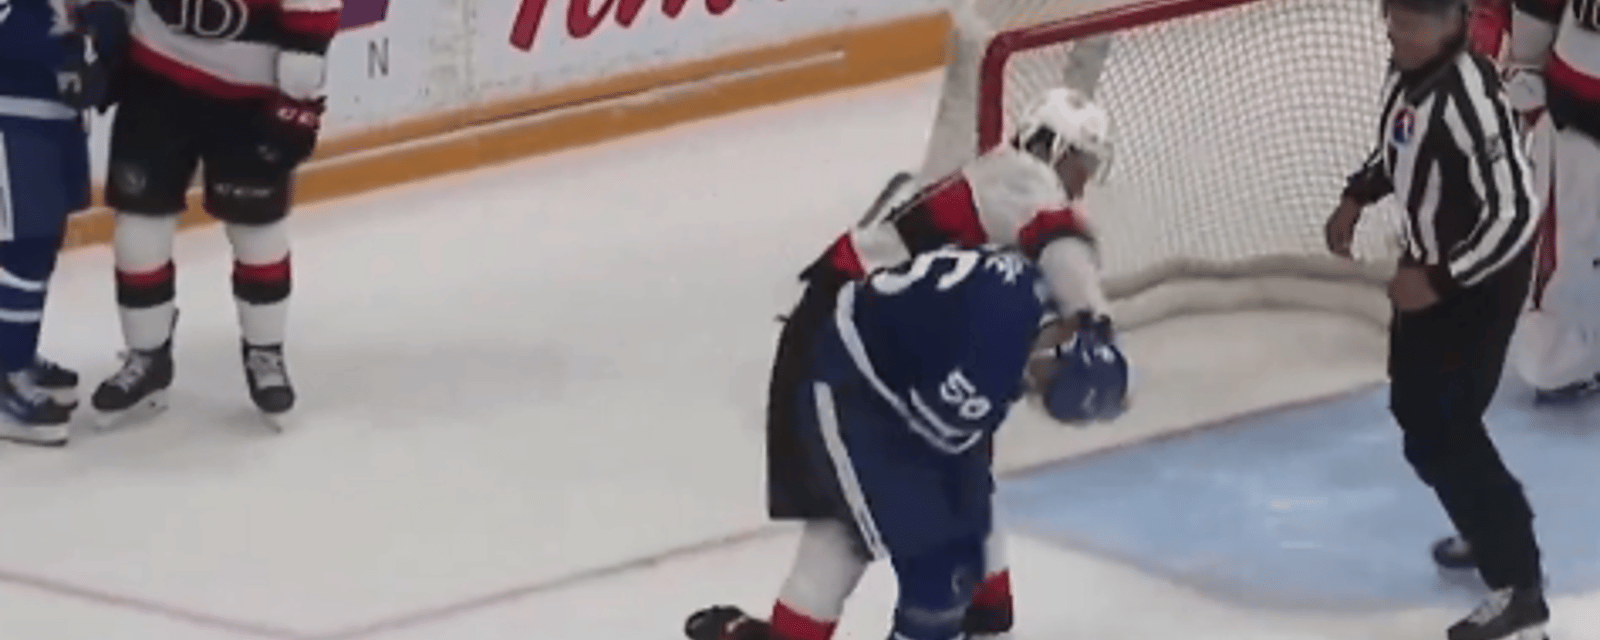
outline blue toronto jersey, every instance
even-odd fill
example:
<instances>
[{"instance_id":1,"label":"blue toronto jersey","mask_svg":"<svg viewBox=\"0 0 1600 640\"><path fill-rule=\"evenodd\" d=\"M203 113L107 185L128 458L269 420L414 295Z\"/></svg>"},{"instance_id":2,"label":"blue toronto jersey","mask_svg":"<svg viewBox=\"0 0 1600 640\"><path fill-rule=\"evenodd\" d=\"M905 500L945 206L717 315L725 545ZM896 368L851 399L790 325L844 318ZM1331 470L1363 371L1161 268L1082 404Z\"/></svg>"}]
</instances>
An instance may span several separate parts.
<instances>
[{"instance_id":1,"label":"blue toronto jersey","mask_svg":"<svg viewBox=\"0 0 1600 640\"><path fill-rule=\"evenodd\" d=\"M69 16L64 15L66 0L0 0L0 117L57 120L74 118L78 113L60 100L61 91L57 74L72 52L68 35L71 30Z\"/></svg>"},{"instance_id":2,"label":"blue toronto jersey","mask_svg":"<svg viewBox=\"0 0 1600 640\"><path fill-rule=\"evenodd\" d=\"M847 286L842 292L836 318L839 336L857 369L885 402L901 415L909 428L938 450L952 455L964 452L995 431L1023 392L1023 373L1040 326L1054 313L1039 272L1020 254L983 249L944 248L918 255L915 259Z\"/></svg>"}]
</instances>

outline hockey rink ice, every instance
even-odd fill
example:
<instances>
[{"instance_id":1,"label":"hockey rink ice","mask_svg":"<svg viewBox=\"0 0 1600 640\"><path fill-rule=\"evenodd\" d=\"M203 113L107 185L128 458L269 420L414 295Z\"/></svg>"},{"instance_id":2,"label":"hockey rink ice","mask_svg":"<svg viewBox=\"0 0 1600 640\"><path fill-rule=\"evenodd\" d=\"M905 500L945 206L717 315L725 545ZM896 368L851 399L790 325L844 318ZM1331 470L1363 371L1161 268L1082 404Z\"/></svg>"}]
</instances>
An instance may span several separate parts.
<instances>
[{"instance_id":1,"label":"hockey rink ice","mask_svg":"<svg viewBox=\"0 0 1600 640\"><path fill-rule=\"evenodd\" d=\"M178 378L169 414L143 426L80 438L62 451L0 446L0 638L7 640L645 640L676 640L684 616L699 606L726 601L765 613L790 563L793 530L764 523L760 419L776 316L792 302L794 272L858 215L890 173L919 164L938 89L938 75L924 76L736 115L591 148L306 208L294 219L296 282L289 355L303 401L288 433L273 435L249 412L239 365L227 246L216 228L184 233L179 242ZM1001 433L1002 506L1010 528L1020 640L1389 640L1437 638L1481 596L1472 582L1439 575L1426 560L1427 544L1447 530L1438 508L1405 468L1380 392L1383 337L1374 327L1316 312L1258 312L1179 318L1125 336L1138 375L1135 407L1119 424L1084 430L1052 426L1026 405ZM1536 501L1551 574L1557 640L1600 639L1600 412L1534 415L1511 388L1495 410L1496 432ZM85 394L114 368L118 339L108 249L72 252L56 278L46 334L47 354L85 373ZM885 566L871 570L841 625L840 639L882 639L894 590Z\"/></svg>"}]
</instances>

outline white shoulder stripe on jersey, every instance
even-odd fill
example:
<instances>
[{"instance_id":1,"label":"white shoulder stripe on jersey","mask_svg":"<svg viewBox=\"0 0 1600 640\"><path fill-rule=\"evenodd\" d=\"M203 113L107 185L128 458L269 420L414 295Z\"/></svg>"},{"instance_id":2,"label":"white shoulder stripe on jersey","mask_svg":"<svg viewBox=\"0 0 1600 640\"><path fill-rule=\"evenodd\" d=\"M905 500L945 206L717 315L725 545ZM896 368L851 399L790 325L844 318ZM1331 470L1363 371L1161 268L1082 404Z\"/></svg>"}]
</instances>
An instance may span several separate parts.
<instances>
[{"instance_id":1,"label":"white shoulder stripe on jersey","mask_svg":"<svg viewBox=\"0 0 1600 640\"><path fill-rule=\"evenodd\" d=\"M79 117L79 113L70 107L58 101L36 98L13 96L0 96L0 116L5 116L39 120L70 120Z\"/></svg>"}]
</instances>

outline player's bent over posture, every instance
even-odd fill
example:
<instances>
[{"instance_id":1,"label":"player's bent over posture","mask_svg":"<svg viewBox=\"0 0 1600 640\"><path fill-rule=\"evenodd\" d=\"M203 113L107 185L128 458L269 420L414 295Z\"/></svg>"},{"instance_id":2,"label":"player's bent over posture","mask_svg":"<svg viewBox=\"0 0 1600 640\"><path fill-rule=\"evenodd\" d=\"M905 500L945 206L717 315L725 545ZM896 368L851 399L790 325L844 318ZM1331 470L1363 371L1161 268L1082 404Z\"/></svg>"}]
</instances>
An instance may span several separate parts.
<instances>
[{"instance_id":1,"label":"player's bent over posture","mask_svg":"<svg viewBox=\"0 0 1600 640\"><path fill-rule=\"evenodd\" d=\"M807 292L786 321L773 367L767 416L769 513L773 519L805 521L797 559L767 621L728 606L707 608L690 617L684 630L692 640L829 640L847 599L870 561L888 558L901 585L892 631L897 639L926 640L1006 635L1012 624L1010 578L992 520L992 435L1031 383L1051 416L1069 423L1114 418L1126 405L1129 371L1113 335L1088 226L1071 206L1107 151L1107 117L1099 108L1066 91L1054 91L1021 126L1018 135L888 213L846 233L803 274ZM976 248L986 245L1007 245L1009 252Z\"/></svg>"},{"instance_id":2,"label":"player's bent over posture","mask_svg":"<svg viewBox=\"0 0 1600 640\"><path fill-rule=\"evenodd\" d=\"M1327 239L1331 251L1348 257L1355 226L1364 207L1393 194L1406 211L1405 251L1388 290L1394 308L1389 345L1390 409L1404 436L1404 453L1421 480L1432 487L1493 593L1480 608L1448 629L1449 640L1493 640L1516 637L1542 637L1549 613L1544 597L1540 551L1533 531L1533 514L1520 483L1506 468L1487 432L1483 417L1498 387L1510 341L1530 285L1536 208L1529 167L1505 92L1492 61L1467 49L1465 0L1385 0L1385 11L1393 52L1378 143L1369 161L1350 178L1341 204L1327 222ZM1434 545L1435 559L1449 565L1455 543L1451 538Z\"/></svg>"},{"instance_id":3,"label":"player's bent over posture","mask_svg":"<svg viewBox=\"0 0 1600 640\"><path fill-rule=\"evenodd\" d=\"M267 0L233 3L234 10L209 13L184 0L122 0L131 4L134 15L129 63L116 84L122 100L112 130L107 201L117 211L114 244L117 301L127 350L121 369L96 389L91 404L111 422L133 408L160 409L173 378L172 336L176 320L173 239L193 176L203 166L204 209L223 223L235 257L231 280L242 331L241 355L250 398L269 416L288 412L296 402L283 351L291 277L289 240L284 221L290 210L293 171L314 152L324 105L325 54L338 28L341 0Z\"/></svg>"},{"instance_id":4,"label":"player's bent over posture","mask_svg":"<svg viewBox=\"0 0 1600 640\"><path fill-rule=\"evenodd\" d=\"M125 45L127 25L122 9L106 0L13 0L0 3L0 413L0 437L34 444L65 445L71 413L77 405L78 375L39 356L38 348L49 285L65 235L69 214L89 205L89 153L83 111L104 106L106 71Z\"/></svg>"},{"instance_id":5,"label":"player's bent over posture","mask_svg":"<svg viewBox=\"0 0 1600 640\"><path fill-rule=\"evenodd\" d=\"M1538 390L1537 400L1547 403L1569 403L1600 394L1600 5L1592 0L1518 0L1514 16L1507 79L1511 107L1533 124L1530 148L1538 192L1546 204L1534 289L1514 347L1514 363L1519 375Z\"/></svg>"}]
</instances>

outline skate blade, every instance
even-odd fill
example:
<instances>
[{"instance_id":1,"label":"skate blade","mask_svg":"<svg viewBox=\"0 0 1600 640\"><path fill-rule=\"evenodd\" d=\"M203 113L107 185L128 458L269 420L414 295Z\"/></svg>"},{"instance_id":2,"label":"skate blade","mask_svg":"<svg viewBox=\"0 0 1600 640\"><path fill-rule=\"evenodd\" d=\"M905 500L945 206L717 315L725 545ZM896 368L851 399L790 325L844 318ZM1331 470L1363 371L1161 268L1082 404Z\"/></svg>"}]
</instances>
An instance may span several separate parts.
<instances>
[{"instance_id":1,"label":"skate blade","mask_svg":"<svg viewBox=\"0 0 1600 640\"><path fill-rule=\"evenodd\" d=\"M269 429L276 433L280 434L284 433L291 426L293 414L293 410L277 413L260 412L259 415L263 424Z\"/></svg>"},{"instance_id":2,"label":"skate blade","mask_svg":"<svg viewBox=\"0 0 1600 640\"><path fill-rule=\"evenodd\" d=\"M1521 630L1507 637L1506 640L1549 640L1546 625L1541 624Z\"/></svg>"},{"instance_id":3,"label":"skate blade","mask_svg":"<svg viewBox=\"0 0 1600 640\"><path fill-rule=\"evenodd\" d=\"M47 392L52 402L59 405L76 409L79 402L78 392L76 388L60 388L58 389L48 389Z\"/></svg>"},{"instance_id":4,"label":"skate blade","mask_svg":"<svg viewBox=\"0 0 1600 640\"><path fill-rule=\"evenodd\" d=\"M17 443L35 446L58 447L65 446L69 438L69 425L27 426L7 421L0 421L0 439Z\"/></svg>"},{"instance_id":5,"label":"skate blade","mask_svg":"<svg viewBox=\"0 0 1600 640\"><path fill-rule=\"evenodd\" d=\"M151 394L128 409L118 412L100 412L93 421L94 430L98 432L106 432L127 427L150 420L164 412L168 409L168 397L166 391L160 391Z\"/></svg>"}]
</instances>

